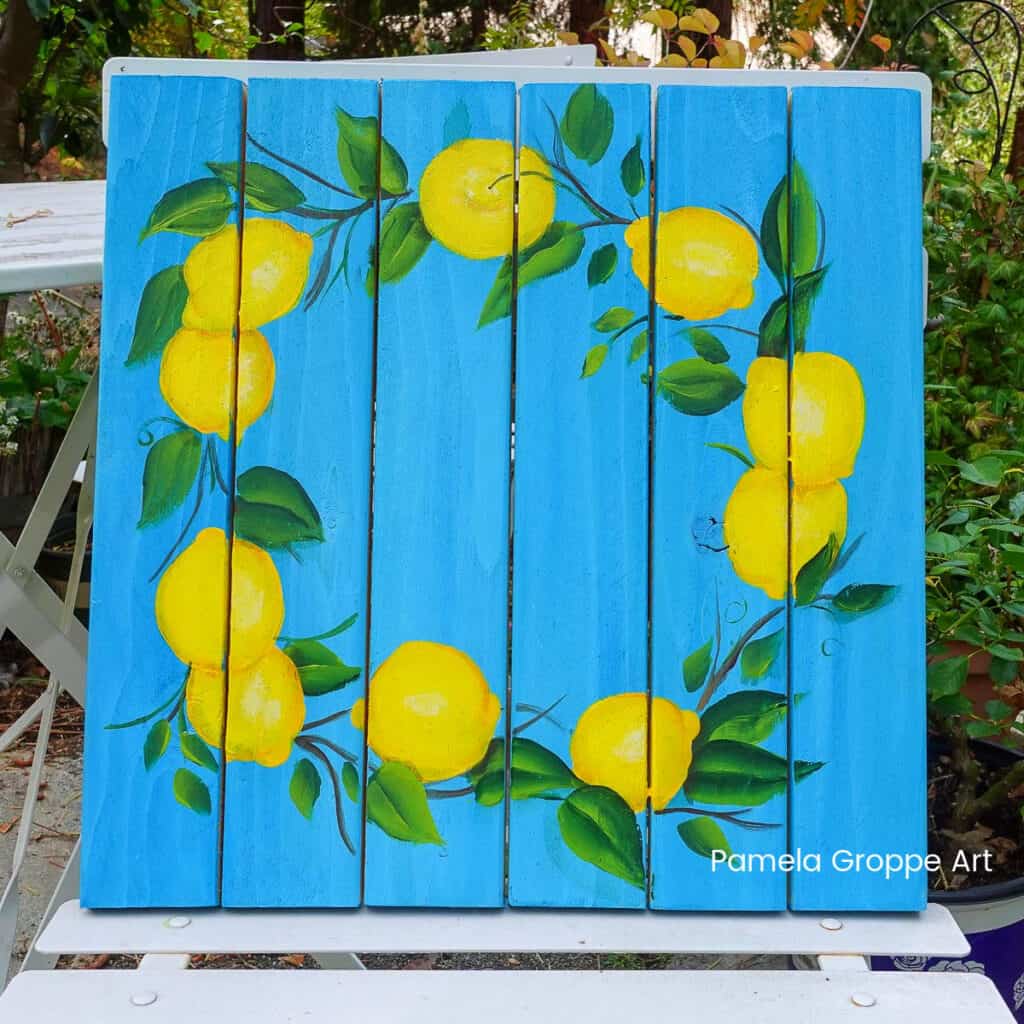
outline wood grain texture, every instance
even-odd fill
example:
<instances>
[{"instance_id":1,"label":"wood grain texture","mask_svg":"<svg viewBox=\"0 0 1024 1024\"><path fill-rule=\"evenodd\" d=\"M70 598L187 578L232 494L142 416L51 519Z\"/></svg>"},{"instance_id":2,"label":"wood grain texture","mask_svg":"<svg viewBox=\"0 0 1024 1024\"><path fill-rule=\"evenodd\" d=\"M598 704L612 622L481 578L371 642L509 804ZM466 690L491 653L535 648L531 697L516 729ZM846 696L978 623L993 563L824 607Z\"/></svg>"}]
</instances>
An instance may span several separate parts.
<instances>
[{"instance_id":1,"label":"wood grain texture","mask_svg":"<svg viewBox=\"0 0 1024 1024\"><path fill-rule=\"evenodd\" d=\"M768 199L787 173L786 91L772 88L659 88L657 97L655 202L658 213L652 536L652 689L656 704L652 726L652 757L655 779L684 751L670 713L656 709L660 698L683 709L686 724L699 712L702 721L683 788L651 817L651 906L658 909L780 909L785 907L786 883L780 872L735 874L709 859L713 847L740 853L784 853L786 849L786 728L779 713L771 730L713 731L709 715L720 715L724 699L756 691L786 708L786 663L784 643L756 679L745 678L738 655L746 641L777 635L785 620L786 483L784 470L775 482L760 486L739 517L733 541L745 547L742 577L725 531L726 506L749 471L741 460L713 445L730 445L745 451L742 390L757 350L759 321L783 289L767 268L755 235ZM776 767L774 790L748 785L755 759ZM710 402L692 380L716 374L718 400ZM785 403L779 400L774 429L785 439ZM758 575L778 582L772 597L758 583ZM689 271L683 253L692 238L710 246L689 250ZM758 829L743 826L747 820L773 827ZM738 774L734 783L725 782L732 765ZM698 327L715 336L687 333ZM731 821L702 815L734 815ZM723 278L736 287L723 292Z\"/></svg>"},{"instance_id":2,"label":"wood grain texture","mask_svg":"<svg viewBox=\"0 0 1024 1024\"><path fill-rule=\"evenodd\" d=\"M301 234L282 233L282 244L312 247L306 284L295 308L261 327L277 364L272 403L245 433L237 453L237 493L252 500L248 485L269 467L285 493L295 494L295 480L313 507L321 538L282 544L272 531L264 535L282 584L285 616L278 647L295 659L305 684L305 722L325 724L303 726L284 763L270 768L253 761L232 760L227 773L224 822L223 903L228 906L354 906L361 899L361 784L346 793L341 776L362 771L363 735L344 714L364 692L363 676L349 670L365 667L365 642L373 329L373 302L364 285L377 230L373 203L339 193L348 187L338 164L336 109L361 118L377 116L378 86L373 82L259 79L250 83L247 112L247 182L277 189L271 207L288 202L286 211L247 208L243 251L260 241L253 227L274 220ZM236 542L273 524L236 507ZM246 730L233 701L229 700L228 749L233 729ZM328 633L355 615L355 622L340 634L313 641L302 640ZM267 169L285 178L302 196L266 174ZM289 522L294 534L304 533L298 524ZM311 244L301 237L319 231ZM259 835L258 853L254 856L253 837Z\"/></svg>"},{"instance_id":3,"label":"wood grain texture","mask_svg":"<svg viewBox=\"0 0 1024 1024\"><path fill-rule=\"evenodd\" d=\"M379 299L370 657L374 674L407 642L422 641L434 647L405 649L415 664L403 674L413 695L414 714L431 707L446 737L489 723L494 704L480 693L479 715L466 704L452 705L445 681L435 690L423 659L451 656L470 659L486 683L475 682L504 707L506 697L509 431L511 339L508 319L477 329L480 312L502 260L498 257L470 259L434 240L405 278L381 284ZM504 807L479 805L470 793L427 801L436 836L425 826L414 833L426 841L394 838L369 816L366 833L365 900L369 905L498 906L503 901ZM511 181L514 96L511 84L388 81L383 84L382 132L406 164L412 199L424 201L422 175L435 156L458 138L506 140L487 176ZM418 727L398 733L395 701L381 697L376 674L368 684L370 764L388 760L417 761L410 753L418 735L432 735ZM458 199L466 185L455 169L435 180L433 199L444 195L445 182L457 182L451 201L440 198L434 209L442 223L459 217ZM495 223L494 237L511 252L511 203ZM468 781L461 775L428 783L438 791L463 791ZM503 712L488 733L504 735ZM406 795L416 788L415 781L402 788Z\"/></svg>"},{"instance_id":4,"label":"wood grain texture","mask_svg":"<svg viewBox=\"0 0 1024 1024\"><path fill-rule=\"evenodd\" d=\"M108 181L94 542L96 553L92 575L83 828L82 899L90 907L209 905L217 901L218 771L198 771L210 802L206 813L197 813L174 798L177 774L195 768L181 753L173 723L187 669L162 638L155 619L156 575L180 535L186 545L203 529L228 530L228 501L220 491L205 494L208 475L193 484L187 497L158 521L139 529L144 469L156 443L182 429L161 394L159 349L148 359L126 367L143 290L154 274L182 263L197 242L197 237L165 230L139 241L152 210L167 191L208 175L206 160L239 160L243 88L236 82L216 78L119 78L112 86ZM143 758L144 741L157 722L166 722L169 744L162 744L159 728L150 750L166 747L147 772ZM108 726L146 716L162 705L164 709L136 727L110 730ZM220 269L226 277L235 273L236 252L227 254ZM209 588L227 588L226 562L220 580L208 578ZM218 615L209 626L210 645L217 646ZM159 333L149 328L141 340L148 343Z\"/></svg>"},{"instance_id":5,"label":"wood grain texture","mask_svg":"<svg viewBox=\"0 0 1024 1024\"><path fill-rule=\"evenodd\" d=\"M572 174L608 212L599 216L567 188L559 190L554 215L560 238L568 238L576 261L552 276L528 283L519 291L516 342L516 455L514 485L512 708L517 729L555 703L552 713L530 724L513 743L509 844L509 903L520 906L642 907L645 903L642 848L636 845L640 877L631 882L580 858L569 845L561 825L567 781L542 794L531 785L542 754L526 744L537 744L594 782L608 783L588 760L573 764L569 741L584 711L604 698L628 693L641 711L636 758L610 785L646 789L647 619L647 454L648 390L640 380L646 365L647 291L630 267L630 251L622 239L626 224L649 211L650 91L646 85L601 87L596 90L606 148L590 162L562 143L557 125L571 103L584 100L575 85L527 85L520 94L520 144L541 155L562 183ZM521 176L520 225L535 225L547 196ZM638 840L646 836L646 809L635 815ZM520 773L527 798L516 798ZM603 316L618 326L594 328ZM624 822L631 823L630 809L623 804ZM629 192L621 179L626 161Z\"/></svg>"},{"instance_id":6,"label":"wood grain texture","mask_svg":"<svg viewBox=\"0 0 1024 1024\"><path fill-rule=\"evenodd\" d=\"M870 870L839 871L831 865L836 851L868 854L925 853L925 717L922 381L922 271L918 95L909 91L796 88L792 100L793 153L813 187L827 223L829 271L814 310L807 352L830 352L853 365L863 388L866 413L863 440L851 474L841 480L849 499L844 560L823 591L841 595L850 584L879 584L896 588L885 605L860 615L838 612L827 596L794 611L792 684L794 693L807 693L793 713L792 740L799 757L828 762L824 769L796 786L791 802L793 845L822 855L822 871L794 874L790 902L795 909L916 910L926 905L925 873L888 878ZM875 234L865 227L883 210L886 230ZM850 402L844 390L835 400Z\"/></svg>"}]
</instances>

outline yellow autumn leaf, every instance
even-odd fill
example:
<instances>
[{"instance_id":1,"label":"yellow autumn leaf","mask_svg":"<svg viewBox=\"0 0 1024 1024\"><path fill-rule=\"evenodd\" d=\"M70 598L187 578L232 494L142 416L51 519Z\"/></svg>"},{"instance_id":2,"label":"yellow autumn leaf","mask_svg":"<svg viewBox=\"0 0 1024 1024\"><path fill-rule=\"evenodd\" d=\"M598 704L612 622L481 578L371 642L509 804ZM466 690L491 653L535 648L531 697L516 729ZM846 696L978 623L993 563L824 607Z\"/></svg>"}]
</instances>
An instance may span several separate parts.
<instances>
[{"instance_id":1,"label":"yellow autumn leaf","mask_svg":"<svg viewBox=\"0 0 1024 1024\"><path fill-rule=\"evenodd\" d=\"M891 40L887 37L880 34L875 34L869 38L869 41L879 48L883 53L887 53L891 47Z\"/></svg>"},{"instance_id":2,"label":"yellow autumn leaf","mask_svg":"<svg viewBox=\"0 0 1024 1024\"><path fill-rule=\"evenodd\" d=\"M663 30L667 31L676 27L678 20L676 15L672 11L662 8L647 12L641 16L641 20L651 24Z\"/></svg>"},{"instance_id":3,"label":"yellow autumn leaf","mask_svg":"<svg viewBox=\"0 0 1024 1024\"><path fill-rule=\"evenodd\" d=\"M688 61L678 54L671 53L661 60L656 66L670 68L684 68L688 66Z\"/></svg>"},{"instance_id":4,"label":"yellow autumn leaf","mask_svg":"<svg viewBox=\"0 0 1024 1024\"><path fill-rule=\"evenodd\" d=\"M818 65L818 69L821 70L831 71L836 70L836 65L831 61L821 61Z\"/></svg>"},{"instance_id":5,"label":"yellow autumn leaf","mask_svg":"<svg viewBox=\"0 0 1024 1024\"><path fill-rule=\"evenodd\" d=\"M708 63L707 59L703 58L697 58L692 61L690 66L696 68L704 68L708 67Z\"/></svg>"},{"instance_id":6,"label":"yellow autumn leaf","mask_svg":"<svg viewBox=\"0 0 1024 1024\"><path fill-rule=\"evenodd\" d=\"M614 64L617 58L616 53L604 39L599 37L598 40L599 45L606 59L610 62Z\"/></svg>"},{"instance_id":7,"label":"yellow autumn leaf","mask_svg":"<svg viewBox=\"0 0 1024 1024\"><path fill-rule=\"evenodd\" d=\"M824 13L826 5L826 0L801 0L796 9L795 15L800 24L810 27L814 27L818 25Z\"/></svg>"},{"instance_id":8,"label":"yellow autumn leaf","mask_svg":"<svg viewBox=\"0 0 1024 1024\"><path fill-rule=\"evenodd\" d=\"M710 33L703 21L692 15L686 15L678 19L677 26L680 32L694 32L706 35Z\"/></svg>"},{"instance_id":9,"label":"yellow autumn leaf","mask_svg":"<svg viewBox=\"0 0 1024 1024\"><path fill-rule=\"evenodd\" d=\"M558 32L557 37L563 44L570 45L577 45L579 42L579 37L577 33L573 32Z\"/></svg>"},{"instance_id":10,"label":"yellow autumn leaf","mask_svg":"<svg viewBox=\"0 0 1024 1024\"><path fill-rule=\"evenodd\" d=\"M763 45L765 41L765 37L758 35L751 35L748 40L747 48L751 54L756 53Z\"/></svg>"},{"instance_id":11,"label":"yellow autumn leaf","mask_svg":"<svg viewBox=\"0 0 1024 1024\"><path fill-rule=\"evenodd\" d=\"M855 22L860 9L860 0L844 0L844 19L847 26L852 26Z\"/></svg>"},{"instance_id":12,"label":"yellow autumn leaf","mask_svg":"<svg viewBox=\"0 0 1024 1024\"><path fill-rule=\"evenodd\" d=\"M728 40L728 47L727 58L731 67L736 68L743 68L746 63L746 50L742 43L736 40Z\"/></svg>"},{"instance_id":13,"label":"yellow autumn leaf","mask_svg":"<svg viewBox=\"0 0 1024 1024\"><path fill-rule=\"evenodd\" d=\"M687 61L691 62L697 57L697 47L693 40L686 36L681 36L676 38L676 43L682 51Z\"/></svg>"},{"instance_id":14,"label":"yellow autumn leaf","mask_svg":"<svg viewBox=\"0 0 1024 1024\"><path fill-rule=\"evenodd\" d=\"M724 59L720 56L713 56L708 64L710 68L725 68L729 66Z\"/></svg>"},{"instance_id":15,"label":"yellow autumn leaf","mask_svg":"<svg viewBox=\"0 0 1024 1024\"><path fill-rule=\"evenodd\" d=\"M720 24L719 19L714 13L707 9L703 8L696 8L693 13L695 17L701 21L704 25L708 34L714 34L718 29Z\"/></svg>"},{"instance_id":16,"label":"yellow autumn leaf","mask_svg":"<svg viewBox=\"0 0 1024 1024\"><path fill-rule=\"evenodd\" d=\"M814 43L813 36L807 31L800 29L792 29L789 34L796 43L801 46L805 53L809 53L814 48Z\"/></svg>"},{"instance_id":17,"label":"yellow autumn leaf","mask_svg":"<svg viewBox=\"0 0 1024 1024\"><path fill-rule=\"evenodd\" d=\"M789 55L795 59L800 60L806 56L806 51L796 43L792 42L784 42L779 44L778 49L782 52Z\"/></svg>"}]
</instances>

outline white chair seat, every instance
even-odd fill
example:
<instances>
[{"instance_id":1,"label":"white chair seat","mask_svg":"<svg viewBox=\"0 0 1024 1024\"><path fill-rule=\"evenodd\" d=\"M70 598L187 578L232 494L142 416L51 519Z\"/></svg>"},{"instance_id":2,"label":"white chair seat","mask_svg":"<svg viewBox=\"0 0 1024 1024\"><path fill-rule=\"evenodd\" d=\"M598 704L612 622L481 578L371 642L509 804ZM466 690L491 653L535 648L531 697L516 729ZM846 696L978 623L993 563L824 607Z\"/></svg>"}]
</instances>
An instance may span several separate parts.
<instances>
[{"instance_id":1,"label":"white chair seat","mask_svg":"<svg viewBox=\"0 0 1024 1024\"><path fill-rule=\"evenodd\" d=\"M962 1024L965 1019L1012 1023L1011 1015L990 981L981 976L901 973L878 974L751 971L664 972L482 972L185 971L25 972L13 981L2 1001L5 1020L101 1022L105 1024L221 1024L225 1019L265 1024L302 1020L305 1024L344 1020L377 1020L397 1024L503 1024L567 1020L614 1024L629 1020L695 1021L749 1020L764 1024L815 1024L853 1019L879 1024Z\"/></svg>"}]
</instances>

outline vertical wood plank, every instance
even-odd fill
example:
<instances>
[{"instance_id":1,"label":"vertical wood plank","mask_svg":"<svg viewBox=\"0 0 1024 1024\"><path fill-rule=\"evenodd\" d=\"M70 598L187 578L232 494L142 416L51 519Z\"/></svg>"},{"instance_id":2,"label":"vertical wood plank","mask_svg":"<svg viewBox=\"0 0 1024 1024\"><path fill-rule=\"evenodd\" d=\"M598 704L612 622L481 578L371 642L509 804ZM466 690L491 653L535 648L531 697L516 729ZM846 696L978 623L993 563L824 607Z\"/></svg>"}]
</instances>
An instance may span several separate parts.
<instances>
[{"instance_id":1,"label":"vertical wood plank","mask_svg":"<svg viewBox=\"0 0 1024 1024\"><path fill-rule=\"evenodd\" d=\"M803 353L797 337L793 382L792 460L797 496L803 475L837 477L847 496L846 535L830 574L813 603L796 597L793 624L792 692L804 695L792 713L793 756L826 766L795 785L791 800L793 848L821 856L821 870L795 873L790 904L797 910L922 909L926 900L926 874L886 876L867 867L843 869L843 854L925 853L925 716L923 500L921 240L919 95L901 90L795 88L792 101L793 154L817 200L825 225L827 273L813 308ZM885 231L866 234L865 227L876 211L885 211Z\"/></svg>"},{"instance_id":2,"label":"vertical wood plank","mask_svg":"<svg viewBox=\"0 0 1024 1024\"><path fill-rule=\"evenodd\" d=\"M765 207L787 173L787 96L783 88L659 88L656 125L657 256L652 539L652 745L651 906L660 909L778 909L785 906L786 876L770 867L735 874L712 858L715 851L780 855L786 852L787 797L785 598L787 531L785 455L785 334L781 334L781 391L762 413L774 440L782 445L782 464L773 471L751 467L743 417L759 344L759 325L774 301L785 307L784 285L774 275L757 240Z\"/></svg>"},{"instance_id":3,"label":"vertical wood plank","mask_svg":"<svg viewBox=\"0 0 1024 1024\"><path fill-rule=\"evenodd\" d=\"M632 269L624 233L630 223L649 212L650 90L646 85L528 85L521 90L519 243L528 245L521 272L516 339L516 447L514 497L511 796L509 838L509 903L520 906L643 907L646 899L647 679L647 468L648 388L640 381L646 367L647 291ZM612 805L609 834L588 832L580 823L596 810L596 801ZM541 259L550 261L550 276L533 281L529 268ZM610 755L603 740L626 749L621 757ZM571 192L573 176L582 195ZM556 194L552 176L563 184Z\"/></svg>"},{"instance_id":4,"label":"vertical wood plank","mask_svg":"<svg viewBox=\"0 0 1024 1024\"><path fill-rule=\"evenodd\" d=\"M503 735L507 664L508 486L511 337L508 319L477 326L503 257L511 251L514 97L511 84L388 81L382 87L381 191L412 194L384 201L381 241L376 407L368 742L371 770L366 799L365 900L370 905L495 906L502 903L504 864L504 760L490 767L497 803L476 802L466 774L485 756L491 737Z\"/></svg>"},{"instance_id":5,"label":"vertical wood plank","mask_svg":"<svg viewBox=\"0 0 1024 1024\"><path fill-rule=\"evenodd\" d=\"M186 676L192 661L214 667L222 662L227 629L227 564L228 498L210 487L209 446L221 444L215 430L229 428L233 398L233 343L229 321L204 348L181 326L190 254L235 214L229 190L212 178L206 161L239 161L242 123L242 86L236 81L196 78L119 77L112 81L100 386L83 817L82 900L90 907L208 905L217 902L219 757L205 745L205 768L188 759L189 741L180 739ZM233 320L232 284L237 272L237 243L228 240L204 271L207 285L221 290L223 316Z\"/></svg>"},{"instance_id":6,"label":"vertical wood plank","mask_svg":"<svg viewBox=\"0 0 1024 1024\"><path fill-rule=\"evenodd\" d=\"M243 267L261 268L262 278L243 279L238 427L245 427L236 462L235 548L258 558L267 574L262 590L237 570L232 587L232 670L229 681L222 901L227 906L352 906L360 903L363 735L344 713L363 695L370 461L370 406L372 379L373 303L364 286L377 229L374 200L377 129L368 132L367 199L342 193L354 190L338 160L338 145L349 119L377 117L378 87L376 82L256 79L250 84L247 111L246 188L248 199L243 236ZM283 596L284 624L266 651L248 650L244 631L267 592L279 586ZM244 392L273 371L271 402L248 426L259 405L247 413ZM252 385L246 376L245 351L263 347L247 328L263 335L274 366L254 364ZM253 836L259 836L259 856L253 856ZM234 658L236 637L243 652Z\"/></svg>"}]
</instances>

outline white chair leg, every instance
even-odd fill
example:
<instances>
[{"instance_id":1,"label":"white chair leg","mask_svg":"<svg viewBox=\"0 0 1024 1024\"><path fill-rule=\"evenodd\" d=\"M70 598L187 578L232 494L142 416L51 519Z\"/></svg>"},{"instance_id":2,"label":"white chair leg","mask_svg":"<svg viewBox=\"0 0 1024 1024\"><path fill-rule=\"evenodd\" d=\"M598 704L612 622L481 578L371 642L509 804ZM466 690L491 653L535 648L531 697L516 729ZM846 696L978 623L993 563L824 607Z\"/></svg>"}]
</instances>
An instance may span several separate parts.
<instances>
[{"instance_id":1,"label":"white chair leg","mask_svg":"<svg viewBox=\"0 0 1024 1024\"><path fill-rule=\"evenodd\" d=\"M81 839L74 845L66 865L29 946L26 956L22 963L20 971L54 969L59 958L58 954L45 954L38 951L37 944L43 931L58 909L63 903L77 898L79 894Z\"/></svg>"},{"instance_id":2,"label":"white chair leg","mask_svg":"<svg viewBox=\"0 0 1024 1024\"><path fill-rule=\"evenodd\" d=\"M34 723L41 716L46 700L45 691L37 700L0 734L0 753L12 748L16 742Z\"/></svg>"}]
</instances>

